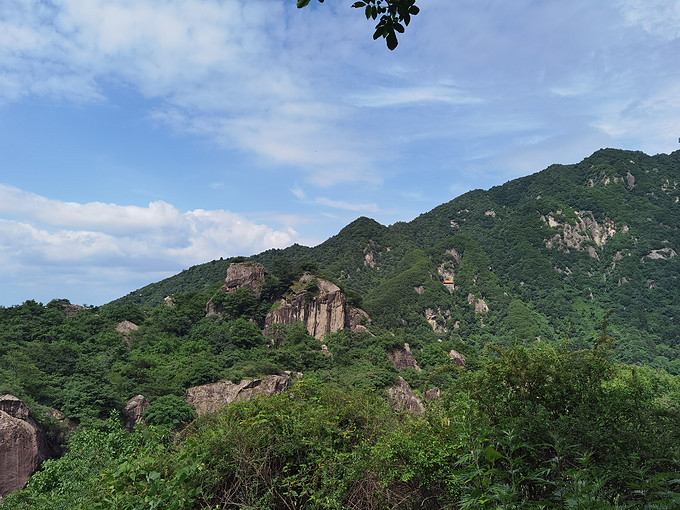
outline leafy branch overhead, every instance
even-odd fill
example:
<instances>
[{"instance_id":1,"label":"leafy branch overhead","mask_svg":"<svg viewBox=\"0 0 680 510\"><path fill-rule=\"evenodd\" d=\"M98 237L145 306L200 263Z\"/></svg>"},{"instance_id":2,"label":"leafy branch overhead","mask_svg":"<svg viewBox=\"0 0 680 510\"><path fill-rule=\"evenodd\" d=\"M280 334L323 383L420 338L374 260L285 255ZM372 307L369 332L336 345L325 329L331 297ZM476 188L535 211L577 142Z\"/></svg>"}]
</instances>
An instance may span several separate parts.
<instances>
[{"instance_id":1,"label":"leafy branch overhead","mask_svg":"<svg viewBox=\"0 0 680 510\"><path fill-rule=\"evenodd\" d=\"M376 40L380 37L385 38L387 46L390 50L394 50L398 46L398 41L396 33L404 33L405 27L409 25L411 17L418 14L420 10L415 4L416 0L361 0L353 3L351 7L364 9L366 19L378 20L375 31L372 38ZM307 6L311 0L297 0L297 7L302 8ZM319 0L321 4L325 0Z\"/></svg>"}]
</instances>

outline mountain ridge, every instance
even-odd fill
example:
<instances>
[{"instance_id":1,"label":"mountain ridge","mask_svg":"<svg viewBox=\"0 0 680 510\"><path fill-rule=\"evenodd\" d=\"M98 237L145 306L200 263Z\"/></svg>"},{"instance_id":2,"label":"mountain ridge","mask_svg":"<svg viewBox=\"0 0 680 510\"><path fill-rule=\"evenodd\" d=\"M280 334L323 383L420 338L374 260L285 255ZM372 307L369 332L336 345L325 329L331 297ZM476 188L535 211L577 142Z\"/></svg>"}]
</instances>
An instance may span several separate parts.
<instances>
[{"instance_id":1,"label":"mountain ridge","mask_svg":"<svg viewBox=\"0 0 680 510\"><path fill-rule=\"evenodd\" d=\"M472 190L409 221L386 226L362 216L316 247L294 245L285 249L269 250L247 258L270 268L279 260L312 264L363 298L376 323L423 335L437 335L482 345L492 337L508 344L512 339L562 341L572 337L593 338L606 311L613 308L612 329L620 336L619 354L623 360L667 367L680 355L677 303L680 299L677 282L680 241L680 151L652 156L636 151L602 149L573 165L552 165L539 172L484 190ZM206 289L221 282L231 259L200 265L132 293L111 303L153 305L172 293ZM456 278L452 293L443 286L444 274ZM531 318L532 328L522 324L521 318ZM156 301L145 300L144 295L150 291Z\"/></svg>"}]
</instances>

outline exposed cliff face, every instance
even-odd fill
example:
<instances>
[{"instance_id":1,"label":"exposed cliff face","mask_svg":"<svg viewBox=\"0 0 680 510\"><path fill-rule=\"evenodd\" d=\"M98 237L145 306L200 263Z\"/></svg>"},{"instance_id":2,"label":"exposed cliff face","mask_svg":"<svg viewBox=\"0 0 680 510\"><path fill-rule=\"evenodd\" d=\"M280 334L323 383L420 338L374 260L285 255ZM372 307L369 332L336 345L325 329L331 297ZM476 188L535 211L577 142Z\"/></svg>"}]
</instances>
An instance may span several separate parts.
<instances>
[{"instance_id":1,"label":"exposed cliff face","mask_svg":"<svg viewBox=\"0 0 680 510\"><path fill-rule=\"evenodd\" d=\"M282 299L276 309L268 313L265 320L265 334L272 324L291 324L297 322L303 322L306 326L309 334L320 340L327 334L346 328L351 328L356 331L365 329L359 322L370 320L367 313L357 308L347 306L345 296L337 285L332 283L305 273L294 287L293 293L290 297Z\"/></svg>"},{"instance_id":2,"label":"exposed cliff face","mask_svg":"<svg viewBox=\"0 0 680 510\"><path fill-rule=\"evenodd\" d=\"M251 290L256 297L260 297L267 273L267 270L260 263L250 262L232 263L228 268L225 283L221 288L222 291L229 292L233 292L241 288L246 288ZM212 300L207 303L206 310L206 315L213 315L221 312L219 305L215 305Z\"/></svg>"},{"instance_id":3,"label":"exposed cliff face","mask_svg":"<svg viewBox=\"0 0 680 510\"><path fill-rule=\"evenodd\" d=\"M570 249L581 250L583 244L590 241L595 243L598 248L603 246L607 240L617 233L617 228L613 221L608 219L601 224L596 221L591 211L575 211L576 220L571 223L567 221L562 221L558 218L562 215L562 211L558 211L553 215L541 216L541 220L551 227L557 229L560 233L556 234L551 238L545 240L546 247L553 248L569 253ZM594 247L590 246L589 254L595 258L597 257ZM628 227L624 226L621 230L624 234L628 231Z\"/></svg>"},{"instance_id":4,"label":"exposed cliff face","mask_svg":"<svg viewBox=\"0 0 680 510\"><path fill-rule=\"evenodd\" d=\"M410 386L406 380L401 377L399 377L396 385L387 389L388 398L395 412L407 411L422 415L423 415L425 410L420 398L414 394Z\"/></svg>"},{"instance_id":5,"label":"exposed cliff face","mask_svg":"<svg viewBox=\"0 0 680 510\"><path fill-rule=\"evenodd\" d=\"M130 399L126 404L123 415L124 426L129 432L133 431L134 427L137 423L144 422L142 415L143 413L150 405L149 401L141 394Z\"/></svg>"},{"instance_id":6,"label":"exposed cliff face","mask_svg":"<svg viewBox=\"0 0 680 510\"><path fill-rule=\"evenodd\" d=\"M44 433L40 427L30 415L28 409L22 401L11 395L0 396L0 497L4 496L23 486L44 460L50 456L50 451Z\"/></svg>"},{"instance_id":7,"label":"exposed cliff face","mask_svg":"<svg viewBox=\"0 0 680 510\"><path fill-rule=\"evenodd\" d=\"M406 368L411 368L417 371L422 371L418 364L411 351L408 343L404 343L403 347L394 349L388 352L389 359L394 363L396 368L399 370Z\"/></svg>"},{"instance_id":8,"label":"exposed cliff face","mask_svg":"<svg viewBox=\"0 0 680 510\"><path fill-rule=\"evenodd\" d=\"M287 389L294 378L301 377L302 374L287 373L283 375L270 375L263 378L242 381L236 384L231 382L220 382L189 388L185 396L185 401L194 408L198 416L213 413L230 403L247 401L259 395L269 396L281 393Z\"/></svg>"}]
</instances>

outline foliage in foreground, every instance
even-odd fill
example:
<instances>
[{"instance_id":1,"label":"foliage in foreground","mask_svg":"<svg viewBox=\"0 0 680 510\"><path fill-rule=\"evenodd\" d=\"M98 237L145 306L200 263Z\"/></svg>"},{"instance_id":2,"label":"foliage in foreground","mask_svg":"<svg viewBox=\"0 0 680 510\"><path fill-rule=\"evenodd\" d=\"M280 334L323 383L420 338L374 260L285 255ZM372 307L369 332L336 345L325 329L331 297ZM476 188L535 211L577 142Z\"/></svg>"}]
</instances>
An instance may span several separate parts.
<instances>
[{"instance_id":1,"label":"foliage in foreground","mask_svg":"<svg viewBox=\"0 0 680 510\"><path fill-rule=\"evenodd\" d=\"M112 423L100 432L86 429L71 439L69 455L47 463L25 488L6 499L6 508L184 509L220 508L677 508L680 503L680 385L676 377L649 369L612 364L608 361L605 341L593 349L569 353L546 347L490 350L482 367L474 371L456 370L455 384L437 401L430 403L425 417L394 413L379 393L305 379L285 394L228 406L223 412L192 422L174 442L157 429L140 429L129 435Z\"/></svg>"}]
</instances>

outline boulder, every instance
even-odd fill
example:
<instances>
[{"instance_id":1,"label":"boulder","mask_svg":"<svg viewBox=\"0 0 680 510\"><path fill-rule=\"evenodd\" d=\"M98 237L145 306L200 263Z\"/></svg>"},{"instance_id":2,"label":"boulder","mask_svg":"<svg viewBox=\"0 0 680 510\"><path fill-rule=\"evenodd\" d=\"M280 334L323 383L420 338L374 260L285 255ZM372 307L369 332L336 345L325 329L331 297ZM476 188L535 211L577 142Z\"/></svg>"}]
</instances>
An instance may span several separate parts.
<instances>
[{"instance_id":1,"label":"boulder","mask_svg":"<svg viewBox=\"0 0 680 510\"><path fill-rule=\"evenodd\" d=\"M231 263L227 270L227 275L225 279L225 283L220 290L227 292L233 292L241 288L248 288L256 297L260 297L267 273L266 268L260 264L252 261ZM213 315L223 312L211 300L207 302L206 311L206 315Z\"/></svg>"},{"instance_id":2,"label":"boulder","mask_svg":"<svg viewBox=\"0 0 680 510\"><path fill-rule=\"evenodd\" d=\"M281 393L289 387L294 377L301 377L302 374L285 373L284 375L271 375L261 378L242 381L238 383L226 382L220 382L189 388L186 392L185 401L194 408L198 416L213 413L231 403L248 401L259 395L270 396Z\"/></svg>"},{"instance_id":3,"label":"boulder","mask_svg":"<svg viewBox=\"0 0 680 510\"><path fill-rule=\"evenodd\" d=\"M396 368L399 370L406 368L411 368L417 371L421 371L411 351L408 343L404 343L404 345L388 352L389 359L394 363Z\"/></svg>"},{"instance_id":4,"label":"boulder","mask_svg":"<svg viewBox=\"0 0 680 510\"><path fill-rule=\"evenodd\" d=\"M397 385L387 389L388 398L395 412L399 412L404 411L413 412L420 415L424 414L424 407L420 399L413 392L407 381L399 376Z\"/></svg>"},{"instance_id":5,"label":"boulder","mask_svg":"<svg viewBox=\"0 0 680 510\"><path fill-rule=\"evenodd\" d=\"M464 355L452 349L449 353L450 358L451 358L456 365L460 367L465 367L466 361L466 359Z\"/></svg>"},{"instance_id":6,"label":"boulder","mask_svg":"<svg viewBox=\"0 0 680 510\"><path fill-rule=\"evenodd\" d=\"M267 271L261 264L253 262L230 263L224 285L220 289L229 293L241 288L248 288L258 297L260 296Z\"/></svg>"},{"instance_id":7,"label":"boulder","mask_svg":"<svg viewBox=\"0 0 680 510\"><path fill-rule=\"evenodd\" d=\"M43 430L31 416L28 409L22 401L11 395L2 395L0 399L0 497L5 496L17 489L22 488L33 473L37 470L41 463L50 456L50 450Z\"/></svg>"},{"instance_id":8,"label":"boulder","mask_svg":"<svg viewBox=\"0 0 680 510\"><path fill-rule=\"evenodd\" d=\"M123 419L125 427L128 431L132 431L137 423L144 422L142 415L143 413L150 405L149 401L144 396L140 394L128 400L123 413Z\"/></svg>"}]
</instances>

